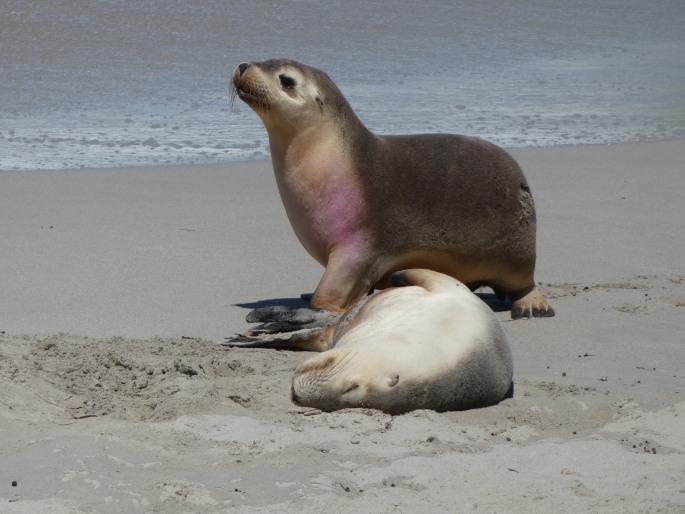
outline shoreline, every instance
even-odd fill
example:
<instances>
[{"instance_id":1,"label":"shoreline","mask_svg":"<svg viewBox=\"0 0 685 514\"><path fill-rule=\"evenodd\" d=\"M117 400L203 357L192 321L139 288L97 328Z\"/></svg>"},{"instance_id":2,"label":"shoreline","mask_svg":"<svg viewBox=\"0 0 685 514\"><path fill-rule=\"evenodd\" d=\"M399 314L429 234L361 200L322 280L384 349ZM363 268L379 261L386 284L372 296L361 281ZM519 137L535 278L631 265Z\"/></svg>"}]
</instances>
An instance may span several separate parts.
<instances>
[{"instance_id":1,"label":"shoreline","mask_svg":"<svg viewBox=\"0 0 685 514\"><path fill-rule=\"evenodd\" d=\"M10 512L101 513L302 511L371 512L465 511L544 512L681 512L685 507L685 439L681 431L685 408L683 324L685 305L684 171L685 141L626 145L509 149L524 170L536 202L538 226L537 282L558 314L554 318L512 321L507 310L495 309L512 341L515 395L493 407L462 412L416 411L396 417L361 408L328 413L294 407L287 392L293 370L308 353L225 348L215 343L248 327L243 317L256 302L280 298L293 300L316 286L323 270L298 243L283 210L269 161L189 166L66 171L0 172L0 370L0 459L0 510Z\"/></svg>"},{"instance_id":2,"label":"shoreline","mask_svg":"<svg viewBox=\"0 0 685 514\"><path fill-rule=\"evenodd\" d=\"M268 153L265 157L242 160L232 160L224 162L205 162L173 164L155 164L125 165L106 167L90 167L34 169L6 169L0 168L0 173L28 173L45 172L56 173L82 171L87 172L104 172L116 170L128 170L171 169L200 167L205 168L233 166L252 163L271 163L271 159ZM671 139L642 141L603 143L557 144L542 146L499 146L508 152L530 151L541 150L570 149L626 147L649 145L685 143L685 139L676 137ZM481 137L474 134L472 137Z\"/></svg>"}]
</instances>

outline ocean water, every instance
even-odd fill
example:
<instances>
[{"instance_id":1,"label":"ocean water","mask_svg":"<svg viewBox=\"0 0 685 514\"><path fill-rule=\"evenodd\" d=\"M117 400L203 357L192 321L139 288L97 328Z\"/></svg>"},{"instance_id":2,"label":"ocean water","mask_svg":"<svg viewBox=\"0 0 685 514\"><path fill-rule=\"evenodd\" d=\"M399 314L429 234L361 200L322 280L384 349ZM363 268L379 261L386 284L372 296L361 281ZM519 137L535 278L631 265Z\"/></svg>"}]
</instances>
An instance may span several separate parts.
<instances>
[{"instance_id":1,"label":"ocean water","mask_svg":"<svg viewBox=\"0 0 685 514\"><path fill-rule=\"evenodd\" d=\"M230 72L240 62L286 56L323 69L334 79L370 130L386 134L444 132L481 136L506 147L620 143L685 139L685 3L681 0L496 0L466 1L358 0L200 1L164 0L2 0L0 7L0 170L20 170L227 162L268 157L268 137L258 117L239 100L230 108L228 91Z\"/></svg>"}]
</instances>

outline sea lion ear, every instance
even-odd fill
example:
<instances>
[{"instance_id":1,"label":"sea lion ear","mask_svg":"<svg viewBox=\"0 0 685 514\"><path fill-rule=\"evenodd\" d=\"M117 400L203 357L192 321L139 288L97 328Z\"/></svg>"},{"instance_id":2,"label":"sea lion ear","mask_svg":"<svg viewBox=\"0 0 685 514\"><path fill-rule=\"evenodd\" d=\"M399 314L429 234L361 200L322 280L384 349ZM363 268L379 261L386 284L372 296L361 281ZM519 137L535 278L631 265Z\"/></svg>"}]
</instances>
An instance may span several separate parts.
<instances>
[{"instance_id":1,"label":"sea lion ear","mask_svg":"<svg viewBox=\"0 0 685 514\"><path fill-rule=\"evenodd\" d=\"M320 95L317 94L315 97L315 100L322 110L324 103Z\"/></svg>"},{"instance_id":2,"label":"sea lion ear","mask_svg":"<svg viewBox=\"0 0 685 514\"><path fill-rule=\"evenodd\" d=\"M389 387L393 387L396 386L399 381L399 375L396 375L389 378L388 379L388 385Z\"/></svg>"}]
</instances>

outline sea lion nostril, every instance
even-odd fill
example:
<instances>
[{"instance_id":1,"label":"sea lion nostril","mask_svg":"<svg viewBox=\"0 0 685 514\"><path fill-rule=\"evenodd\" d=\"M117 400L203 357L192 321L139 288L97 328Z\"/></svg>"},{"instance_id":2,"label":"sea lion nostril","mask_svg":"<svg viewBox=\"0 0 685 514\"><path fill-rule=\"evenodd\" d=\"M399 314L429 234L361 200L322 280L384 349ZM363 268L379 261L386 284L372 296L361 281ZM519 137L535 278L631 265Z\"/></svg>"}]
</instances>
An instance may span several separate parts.
<instances>
[{"instance_id":1,"label":"sea lion nostril","mask_svg":"<svg viewBox=\"0 0 685 514\"><path fill-rule=\"evenodd\" d=\"M250 63L249 63L242 63L238 66L241 77L247 68L248 69L251 65Z\"/></svg>"},{"instance_id":2,"label":"sea lion nostril","mask_svg":"<svg viewBox=\"0 0 685 514\"><path fill-rule=\"evenodd\" d=\"M291 389L291 401L295 404L299 405L300 403L300 399L294 389Z\"/></svg>"}]
</instances>

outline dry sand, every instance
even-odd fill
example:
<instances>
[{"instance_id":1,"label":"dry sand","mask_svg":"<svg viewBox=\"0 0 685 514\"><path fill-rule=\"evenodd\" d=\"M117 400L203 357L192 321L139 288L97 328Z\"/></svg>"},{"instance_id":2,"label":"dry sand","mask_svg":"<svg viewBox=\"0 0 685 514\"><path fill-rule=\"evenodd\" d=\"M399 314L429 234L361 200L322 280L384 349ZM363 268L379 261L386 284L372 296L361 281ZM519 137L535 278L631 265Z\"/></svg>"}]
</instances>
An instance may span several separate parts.
<instances>
[{"instance_id":1,"label":"dry sand","mask_svg":"<svg viewBox=\"0 0 685 514\"><path fill-rule=\"evenodd\" d=\"M324 413L294 407L288 400L289 378L306 353L229 349L217 345L225 336L244 330L247 308L278 298L293 299L315 287L322 270L298 245L286 220L268 161L225 166L55 172L0 172L0 497L0 513L57 512L522 512L685 512L685 142L625 146L513 150L529 178L538 205L539 247L537 279L558 313L554 319L511 322L505 305L491 303L511 336L515 363L515 397L487 409L439 414L426 410L393 417L370 409Z\"/></svg>"}]
</instances>

